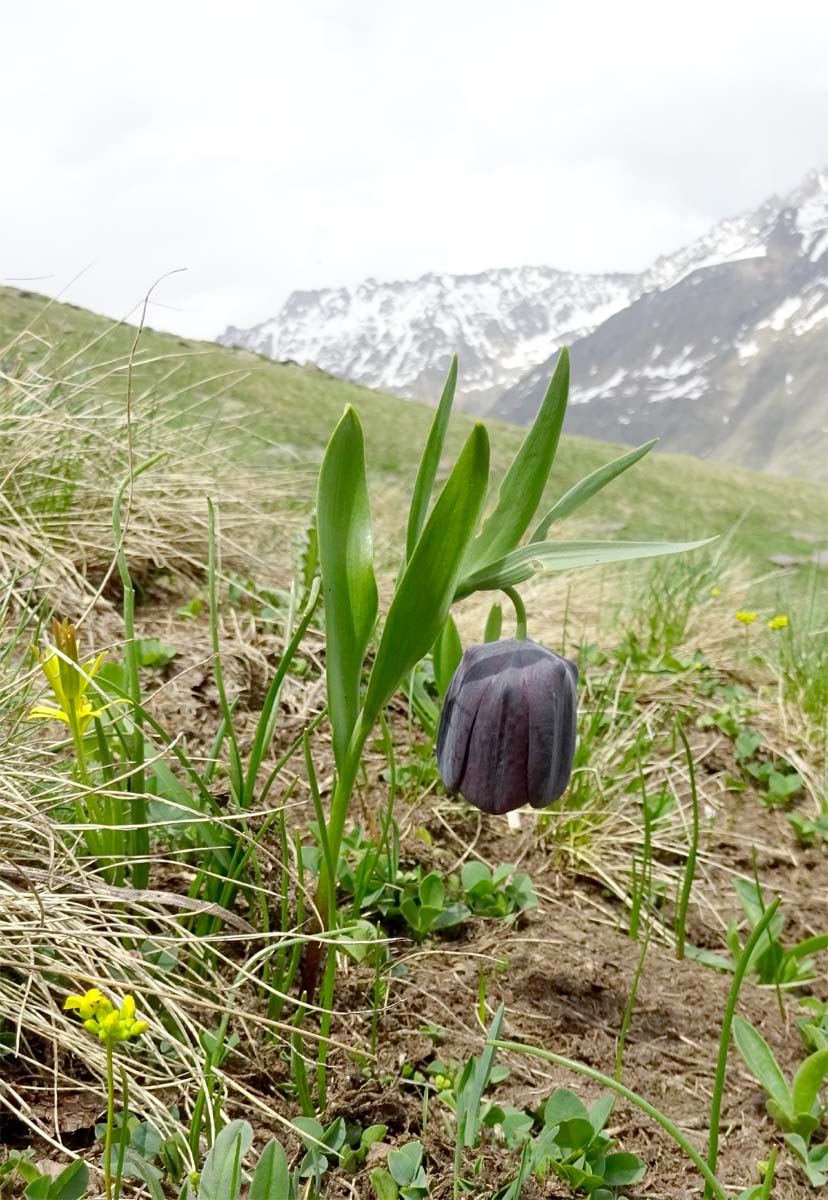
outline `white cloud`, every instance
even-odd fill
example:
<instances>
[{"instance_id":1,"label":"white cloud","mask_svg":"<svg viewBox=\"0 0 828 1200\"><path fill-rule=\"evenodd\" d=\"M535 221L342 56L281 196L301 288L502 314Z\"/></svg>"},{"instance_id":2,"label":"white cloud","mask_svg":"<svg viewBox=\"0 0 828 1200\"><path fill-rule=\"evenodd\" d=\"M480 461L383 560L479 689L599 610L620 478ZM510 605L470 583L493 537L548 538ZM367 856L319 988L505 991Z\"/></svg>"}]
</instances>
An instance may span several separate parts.
<instances>
[{"instance_id":1,"label":"white cloud","mask_svg":"<svg viewBox=\"0 0 828 1200\"><path fill-rule=\"evenodd\" d=\"M801 173L825 160L828 78L824 70L828 7L799 0L780 22L778 5L751 0L685 5L534 0L442 0L211 3L195 0L146 0L137 8L88 0L78 5L42 0L4 15L6 55L0 83L0 102L7 117L3 143L4 186L0 195L0 270L5 278L47 276L36 286L55 294L86 266L90 269L70 288L70 299L115 316L130 311L156 276L181 265L189 269L162 284L153 323L203 337L270 316L291 289L452 270L535 262L585 270L636 269L699 233L714 220L795 185Z\"/></svg>"}]
</instances>

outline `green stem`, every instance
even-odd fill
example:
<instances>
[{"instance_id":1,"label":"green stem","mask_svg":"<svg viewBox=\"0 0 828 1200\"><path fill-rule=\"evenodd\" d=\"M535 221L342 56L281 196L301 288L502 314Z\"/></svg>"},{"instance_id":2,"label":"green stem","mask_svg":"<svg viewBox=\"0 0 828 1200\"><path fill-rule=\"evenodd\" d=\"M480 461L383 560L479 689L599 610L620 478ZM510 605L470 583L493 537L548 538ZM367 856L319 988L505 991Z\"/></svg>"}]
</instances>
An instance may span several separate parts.
<instances>
[{"instance_id":1,"label":"green stem","mask_svg":"<svg viewBox=\"0 0 828 1200\"><path fill-rule=\"evenodd\" d=\"M667 1117L641 1097L615 1080L595 1070L575 1061L542 1049L510 1041L492 1040L486 1044L503 1050L527 1054L583 1075L620 1095L658 1123L689 1157L702 1175L716 1200L727 1200L727 1196L711 1170L685 1136Z\"/></svg>"},{"instance_id":2,"label":"green stem","mask_svg":"<svg viewBox=\"0 0 828 1200\"><path fill-rule=\"evenodd\" d=\"M691 842L687 858L682 890L675 922L676 956L678 960L682 960L685 954L686 920L694 879L699 837L699 810L694 763L690 746L681 723L677 722L677 729L683 744L688 765L691 793L692 817Z\"/></svg>"},{"instance_id":3,"label":"green stem","mask_svg":"<svg viewBox=\"0 0 828 1200\"><path fill-rule=\"evenodd\" d=\"M733 1018L742 982L755 948L773 917L781 902L778 897L766 910L747 941L735 966L733 979L728 998L722 1028L716 1074L711 1104L709 1128L708 1163L710 1174L714 1174L717 1166L718 1152L719 1122ZM705 1187L704 1200L710 1200L712 1193L709 1186Z\"/></svg>"},{"instance_id":4,"label":"green stem","mask_svg":"<svg viewBox=\"0 0 828 1200\"><path fill-rule=\"evenodd\" d=\"M83 785L87 788L91 787L86 761L84 746L76 709L74 703L70 701L68 705L68 717L74 745L79 776Z\"/></svg>"},{"instance_id":5,"label":"green stem","mask_svg":"<svg viewBox=\"0 0 828 1200\"><path fill-rule=\"evenodd\" d=\"M92 798L91 786L81 730L74 702L70 700L67 714L75 751L77 770L80 781L87 791L83 799L76 797L74 803L76 818L84 827L84 839L88 853L96 858L100 858L102 833L89 828L90 820L99 824Z\"/></svg>"},{"instance_id":6,"label":"green stem","mask_svg":"<svg viewBox=\"0 0 828 1200\"><path fill-rule=\"evenodd\" d=\"M519 594L513 587L505 587L501 590L508 596L514 607L516 619L516 626L515 637L517 641L526 640L527 634L527 617L525 607Z\"/></svg>"},{"instance_id":7,"label":"green stem","mask_svg":"<svg viewBox=\"0 0 828 1200\"><path fill-rule=\"evenodd\" d=\"M114 1120L114 1085L113 1046L111 1041L107 1041L106 1046L107 1117L104 1152L104 1173L105 1191L107 1200L112 1200L111 1161L111 1151Z\"/></svg>"}]
</instances>

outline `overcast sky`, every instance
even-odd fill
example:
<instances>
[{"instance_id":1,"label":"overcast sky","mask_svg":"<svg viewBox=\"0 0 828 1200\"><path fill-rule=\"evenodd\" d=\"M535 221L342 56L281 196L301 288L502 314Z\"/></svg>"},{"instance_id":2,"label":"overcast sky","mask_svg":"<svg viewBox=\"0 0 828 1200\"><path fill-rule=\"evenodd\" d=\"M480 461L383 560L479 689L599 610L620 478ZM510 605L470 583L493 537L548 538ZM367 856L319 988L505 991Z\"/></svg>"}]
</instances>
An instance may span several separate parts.
<instances>
[{"instance_id":1,"label":"overcast sky","mask_svg":"<svg viewBox=\"0 0 828 1200\"><path fill-rule=\"evenodd\" d=\"M430 271L472 272L495 266L540 263L576 270L636 270L701 233L711 223L794 187L807 169L828 164L828 4L823 0L696 0L692 3L595 0L230 0L142 0L137 4L89 0L0 4L3 47L0 99L3 120L0 207L0 281L63 297L112 316L128 315L157 276L186 267L159 287L149 323L196 336L213 337L229 323L248 326L274 314L292 289L411 277Z\"/></svg>"}]
</instances>

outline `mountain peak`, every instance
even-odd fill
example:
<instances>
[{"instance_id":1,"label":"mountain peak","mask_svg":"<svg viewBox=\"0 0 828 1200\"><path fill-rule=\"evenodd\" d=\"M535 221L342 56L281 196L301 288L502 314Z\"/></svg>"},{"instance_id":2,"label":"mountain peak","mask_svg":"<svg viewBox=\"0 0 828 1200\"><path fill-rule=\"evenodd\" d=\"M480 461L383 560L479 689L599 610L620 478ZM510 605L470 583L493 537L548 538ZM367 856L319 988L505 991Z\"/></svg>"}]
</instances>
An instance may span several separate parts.
<instances>
[{"instance_id":1,"label":"mountain peak","mask_svg":"<svg viewBox=\"0 0 828 1200\"><path fill-rule=\"evenodd\" d=\"M669 447L701 454L717 454L727 442L735 455L748 408L775 400L790 414L809 387L820 399L824 394L824 323L828 315L825 257L828 247L828 167L810 170L789 193L769 198L753 210L723 219L689 244L657 259L644 273L578 273L540 264L493 268L473 273L428 272L413 280L380 281L370 276L355 286L294 291L274 317L248 330L229 328L219 340L279 359L315 364L330 374L410 398L436 401L453 353L459 356L458 398L464 407L524 422L532 418L560 345L570 342L577 367L569 426L594 436L643 441L659 432ZM757 433L747 453L749 465L791 470L786 438L775 409L765 415L775 443Z\"/></svg>"}]
</instances>

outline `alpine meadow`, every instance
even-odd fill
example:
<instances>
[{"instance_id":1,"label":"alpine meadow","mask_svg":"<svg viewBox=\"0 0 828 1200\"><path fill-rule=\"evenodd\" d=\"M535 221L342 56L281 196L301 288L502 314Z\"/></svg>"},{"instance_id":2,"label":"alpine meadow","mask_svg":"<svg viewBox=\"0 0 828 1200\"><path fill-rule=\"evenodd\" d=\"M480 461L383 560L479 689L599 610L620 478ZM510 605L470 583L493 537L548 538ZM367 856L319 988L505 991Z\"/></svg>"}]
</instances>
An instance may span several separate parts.
<instances>
[{"instance_id":1,"label":"alpine meadow","mask_svg":"<svg viewBox=\"0 0 828 1200\"><path fill-rule=\"evenodd\" d=\"M824 484L787 477L563 433L570 388L585 388L577 346L550 359L526 428L453 408L458 361L424 404L369 390L312 368L107 319L31 292L0 287L0 586L0 1195L38 1200L569 1200L772 1200L800 1200L828 1185L828 499Z\"/></svg>"}]
</instances>

